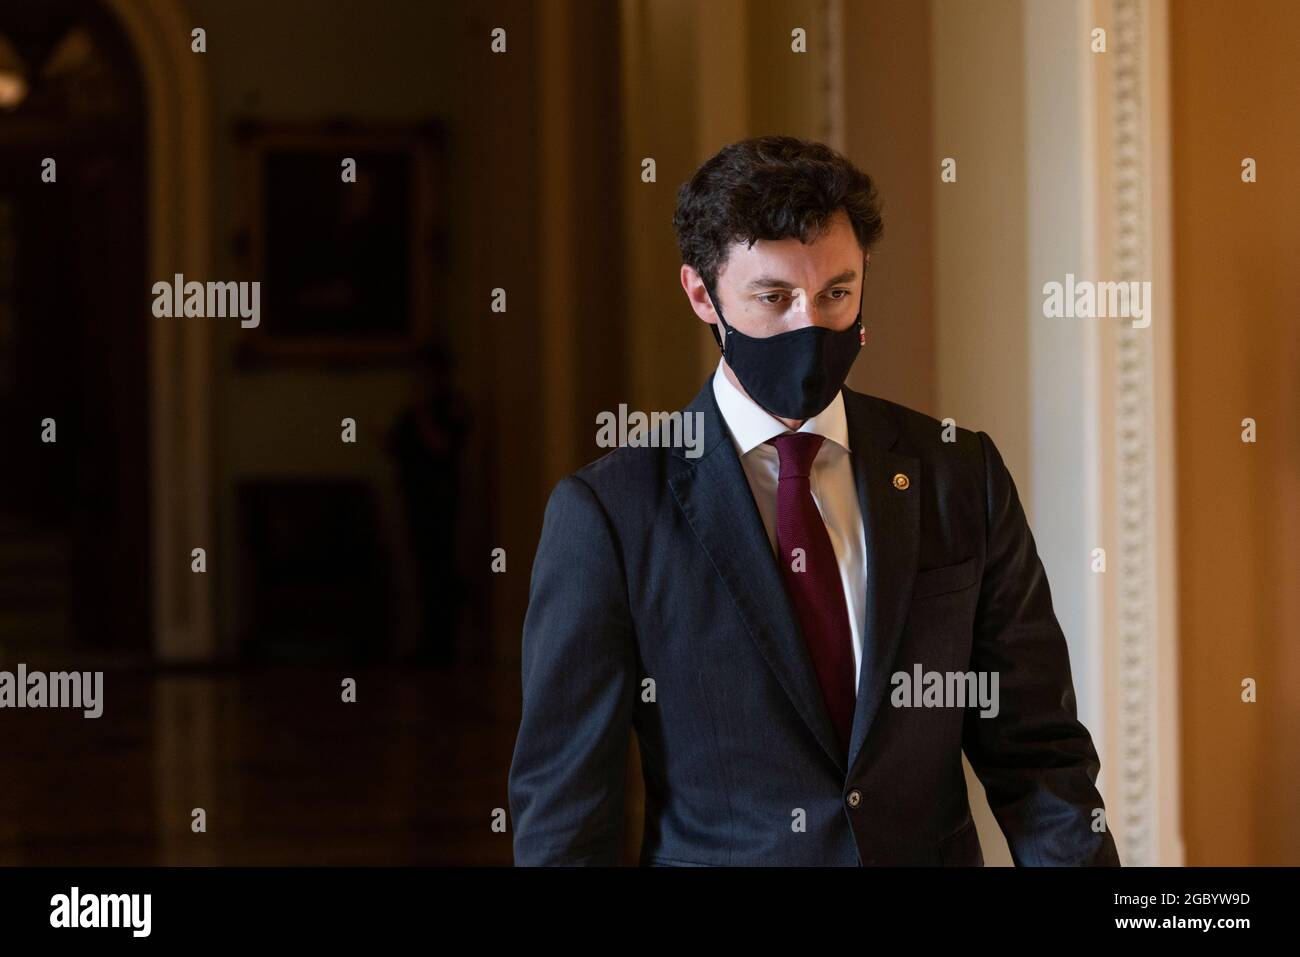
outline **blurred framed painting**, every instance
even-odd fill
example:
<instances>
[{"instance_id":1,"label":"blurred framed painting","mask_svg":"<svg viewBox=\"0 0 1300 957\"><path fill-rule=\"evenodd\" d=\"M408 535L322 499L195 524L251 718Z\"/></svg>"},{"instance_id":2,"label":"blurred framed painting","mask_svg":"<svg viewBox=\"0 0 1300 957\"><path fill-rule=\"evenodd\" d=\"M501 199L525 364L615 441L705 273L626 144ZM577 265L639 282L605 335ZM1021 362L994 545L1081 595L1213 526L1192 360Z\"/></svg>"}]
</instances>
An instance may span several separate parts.
<instances>
[{"instance_id":1,"label":"blurred framed painting","mask_svg":"<svg viewBox=\"0 0 1300 957\"><path fill-rule=\"evenodd\" d=\"M292 124L245 121L236 126L236 143L240 154L235 251L249 280L261 280L259 326L240 331L237 355L242 363L278 362L351 363L404 359L432 330L431 290L446 260L443 135L442 125L383 126L346 123Z\"/></svg>"}]
</instances>

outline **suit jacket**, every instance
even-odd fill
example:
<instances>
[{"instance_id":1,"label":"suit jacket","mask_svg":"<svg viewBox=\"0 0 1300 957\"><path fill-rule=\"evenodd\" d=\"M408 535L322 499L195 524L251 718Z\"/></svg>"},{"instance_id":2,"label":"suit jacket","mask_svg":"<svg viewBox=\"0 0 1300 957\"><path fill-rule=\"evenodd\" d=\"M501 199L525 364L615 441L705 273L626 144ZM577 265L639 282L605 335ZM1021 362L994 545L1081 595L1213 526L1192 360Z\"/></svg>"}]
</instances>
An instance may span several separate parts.
<instances>
[{"instance_id":1,"label":"suit jacket","mask_svg":"<svg viewBox=\"0 0 1300 957\"><path fill-rule=\"evenodd\" d=\"M629 733L637 733L646 791L642 865L983 865L960 758L966 752L1018 865L1119 865L1112 836L1094 829L1099 761L1088 731L1078 720L1066 643L1053 611L1049 586L1012 479L989 435L958 428L955 442L942 442L939 420L880 398L843 390L867 548L867 622L848 760L841 755L803 638L741 465L708 381L686 411L703 415L703 452L692 459L683 448L619 448L562 480L551 493L532 573L522 652L523 709L508 782L516 865L614 865L619 858ZM979 707L894 707L890 675L918 665L927 671L999 673L997 717L980 717Z\"/></svg>"}]
</instances>

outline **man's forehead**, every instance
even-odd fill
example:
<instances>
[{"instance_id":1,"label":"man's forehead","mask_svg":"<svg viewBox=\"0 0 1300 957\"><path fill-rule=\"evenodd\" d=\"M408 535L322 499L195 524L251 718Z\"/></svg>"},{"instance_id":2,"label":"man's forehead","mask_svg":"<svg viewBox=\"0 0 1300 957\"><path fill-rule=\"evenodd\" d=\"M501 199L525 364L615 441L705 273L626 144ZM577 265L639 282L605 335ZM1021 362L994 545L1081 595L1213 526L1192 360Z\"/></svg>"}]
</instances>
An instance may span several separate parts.
<instances>
[{"instance_id":1,"label":"man's forehead","mask_svg":"<svg viewBox=\"0 0 1300 957\"><path fill-rule=\"evenodd\" d=\"M737 244L719 271L719 278L725 275L728 280L747 284L780 285L792 282L796 274L805 274L810 268L827 283L846 282L856 278L862 269L865 256L854 239L846 243L829 243L815 249L793 240L794 245L770 245L760 249L757 244L751 251L743 244Z\"/></svg>"}]
</instances>

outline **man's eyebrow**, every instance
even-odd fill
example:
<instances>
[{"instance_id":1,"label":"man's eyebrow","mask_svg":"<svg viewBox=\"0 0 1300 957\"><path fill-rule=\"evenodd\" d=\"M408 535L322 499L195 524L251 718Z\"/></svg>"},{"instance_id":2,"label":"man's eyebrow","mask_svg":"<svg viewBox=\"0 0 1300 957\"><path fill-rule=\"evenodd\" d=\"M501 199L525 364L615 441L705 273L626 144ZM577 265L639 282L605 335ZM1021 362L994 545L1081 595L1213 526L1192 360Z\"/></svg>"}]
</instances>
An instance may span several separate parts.
<instances>
[{"instance_id":1,"label":"man's eyebrow","mask_svg":"<svg viewBox=\"0 0 1300 957\"><path fill-rule=\"evenodd\" d=\"M746 285L748 289L753 290L764 288L774 288L795 289L795 285L787 280L766 276L754 279ZM848 269L833 277L825 285L830 286L851 281L857 277L857 272L853 269Z\"/></svg>"}]
</instances>

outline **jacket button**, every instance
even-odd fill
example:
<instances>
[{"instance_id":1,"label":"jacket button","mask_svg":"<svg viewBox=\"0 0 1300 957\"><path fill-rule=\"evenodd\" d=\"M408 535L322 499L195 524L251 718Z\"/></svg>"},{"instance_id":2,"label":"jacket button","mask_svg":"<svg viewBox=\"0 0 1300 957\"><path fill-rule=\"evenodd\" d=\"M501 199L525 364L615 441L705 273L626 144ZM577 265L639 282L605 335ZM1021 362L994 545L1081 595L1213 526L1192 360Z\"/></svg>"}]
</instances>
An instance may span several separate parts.
<instances>
[{"instance_id":1,"label":"jacket button","mask_svg":"<svg viewBox=\"0 0 1300 957\"><path fill-rule=\"evenodd\" d=\"M893 478L893 484L896 489L903 490L908 489L910 482L907 476L902 473L897 473Z\"/></svg>"},{"instance_id":2,"label":"jacket button","mask_svg":"<svg viewBox=\"0 0 1300 957\"><path fill-rule=\"evenodd\" d=\"M859 806L861 802L861 791L855 788L848 793L847 798L847 803L850 807L855 808Z\"/></svg>"}]
</instances>

